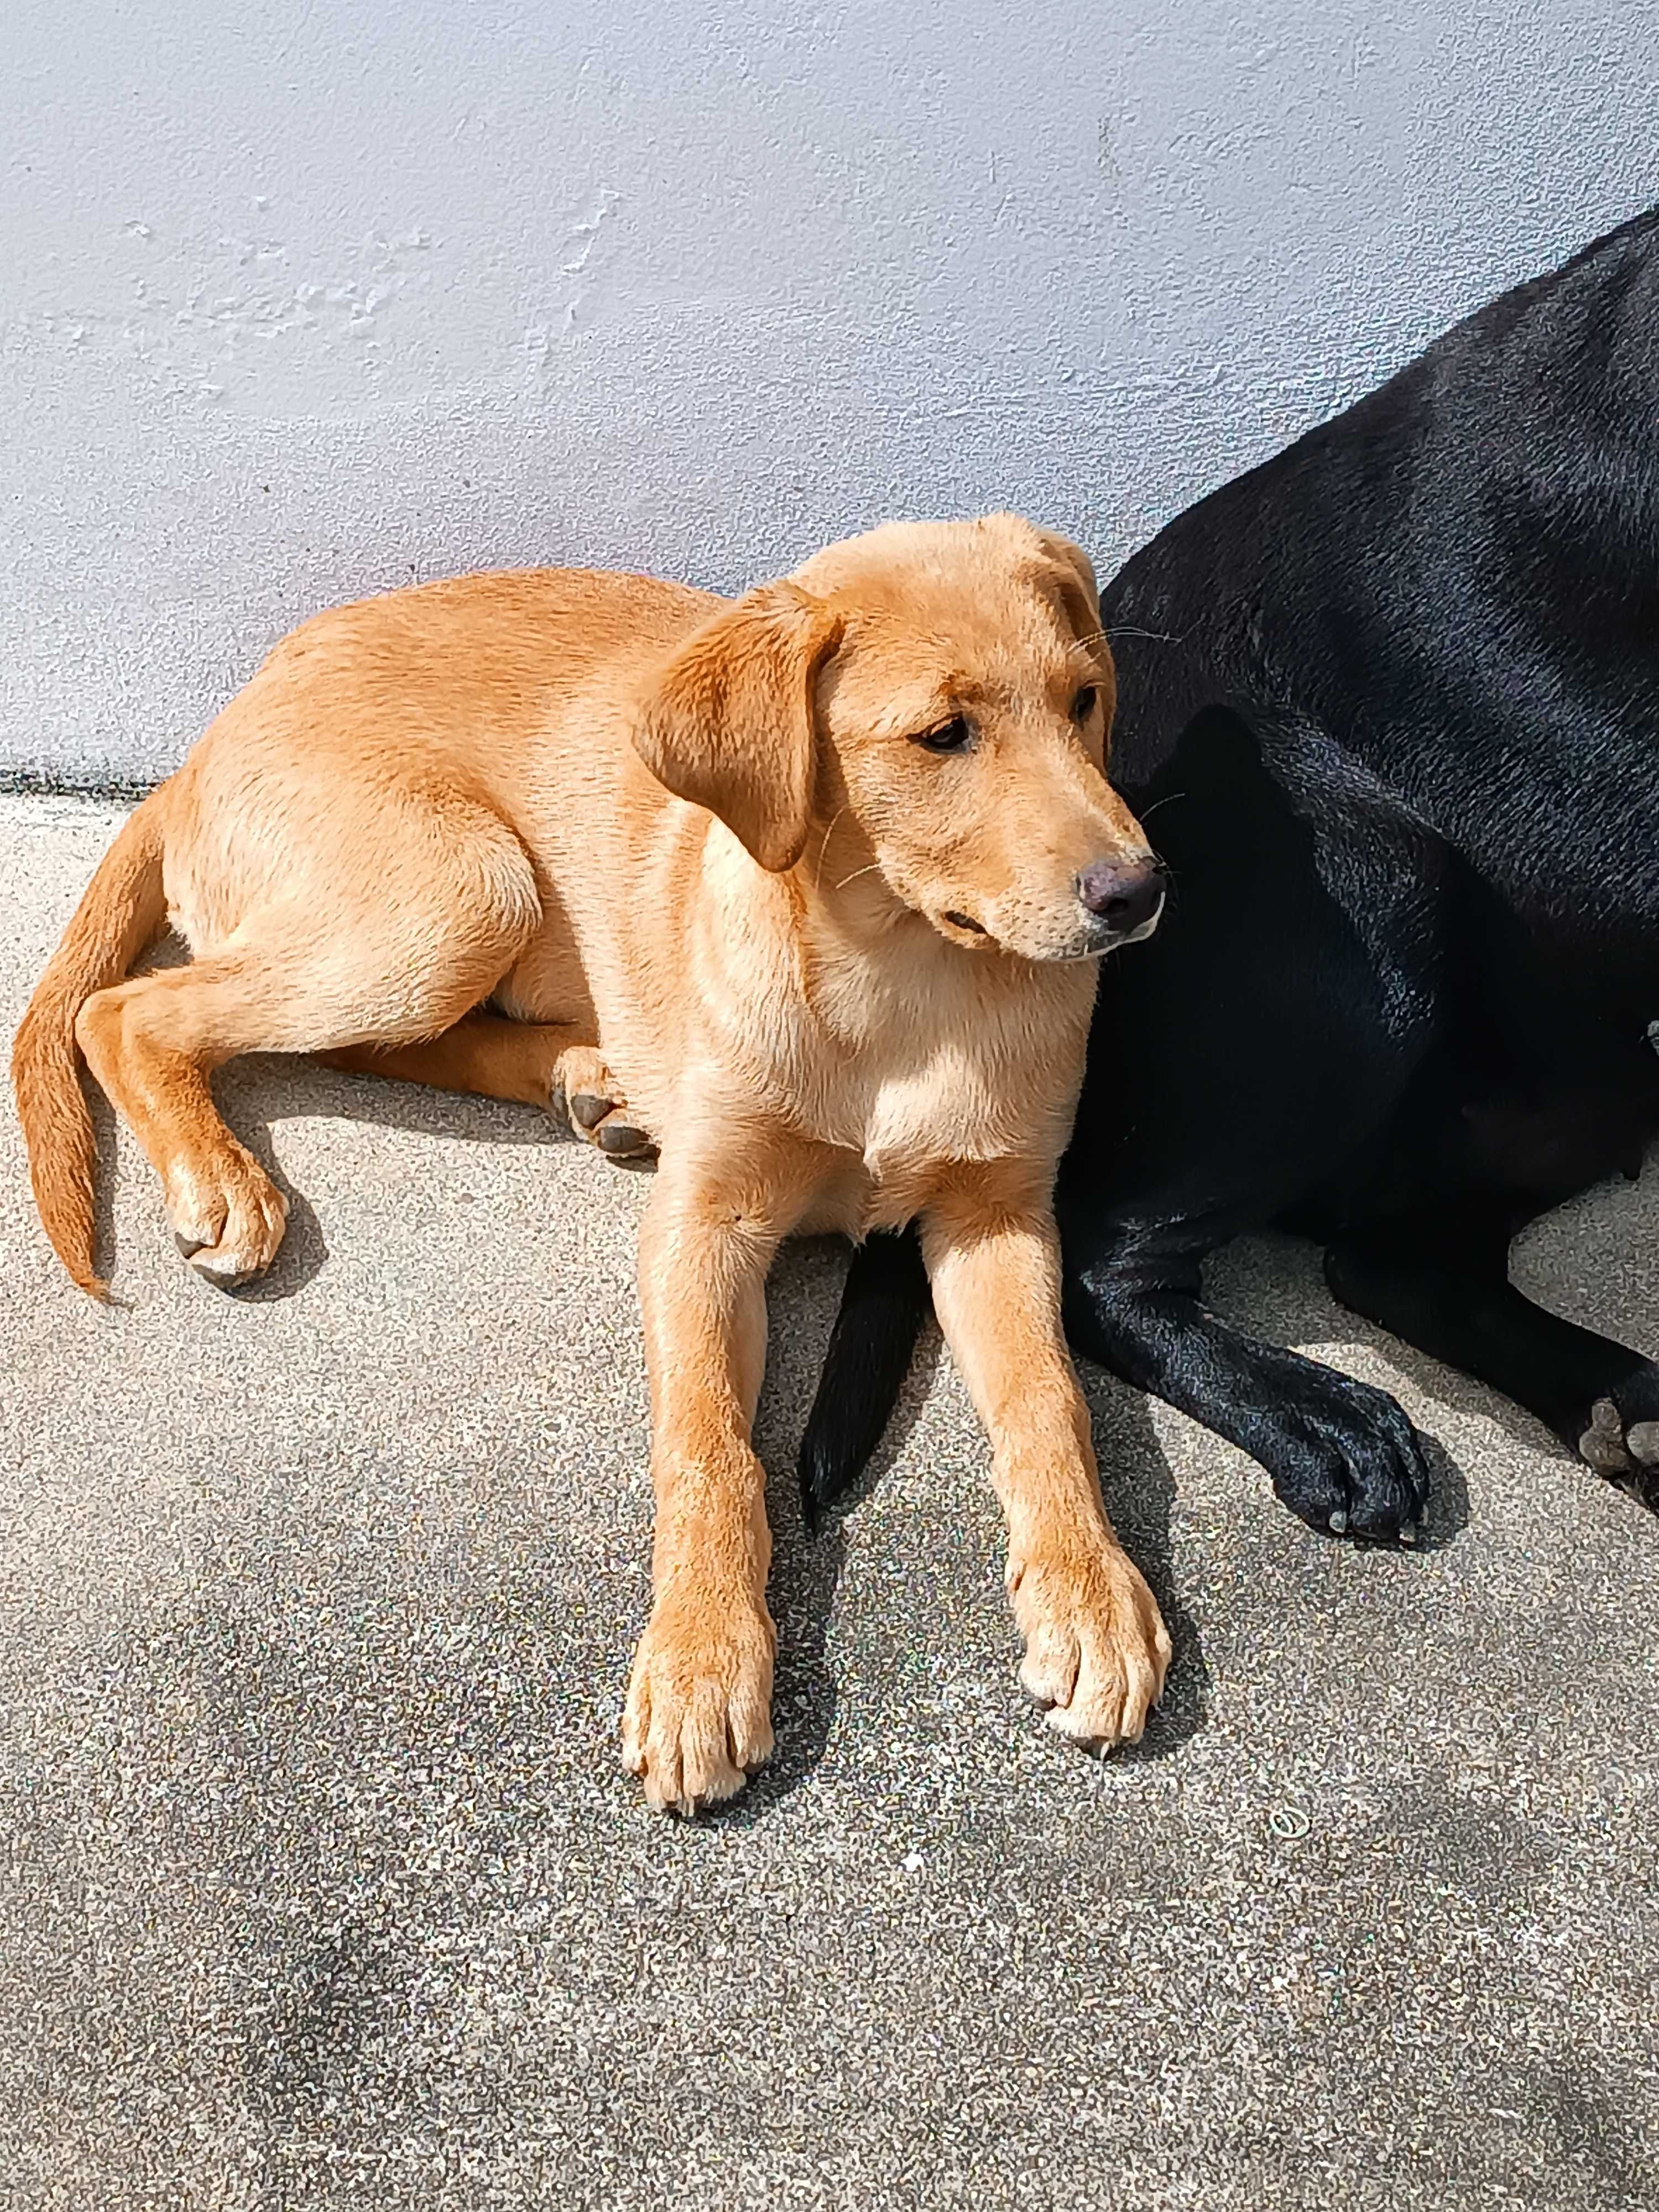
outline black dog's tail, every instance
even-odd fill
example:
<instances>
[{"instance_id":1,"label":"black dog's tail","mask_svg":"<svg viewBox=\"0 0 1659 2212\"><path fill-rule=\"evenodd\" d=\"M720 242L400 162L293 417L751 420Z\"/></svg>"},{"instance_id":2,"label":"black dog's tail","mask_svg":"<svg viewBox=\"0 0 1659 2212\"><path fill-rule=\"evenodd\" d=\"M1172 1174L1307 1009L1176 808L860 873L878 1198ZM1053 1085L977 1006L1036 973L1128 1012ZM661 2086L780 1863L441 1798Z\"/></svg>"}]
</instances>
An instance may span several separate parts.
<instances>
[{"instance_id":1,"label":"black dog's tail","mask_svg":"<svg viewBox=\"0 0 1659 2212\"><path fill-rule=\"evenodd\" d=\"M803 1510L809 1528L816 1528L826 1511L854 1487L881 1440L906 1378L921 1328L931 1309L931 1293L915 1231L872 1234L854 1253L799 1455Z\"/></svg>"}]
</instances>

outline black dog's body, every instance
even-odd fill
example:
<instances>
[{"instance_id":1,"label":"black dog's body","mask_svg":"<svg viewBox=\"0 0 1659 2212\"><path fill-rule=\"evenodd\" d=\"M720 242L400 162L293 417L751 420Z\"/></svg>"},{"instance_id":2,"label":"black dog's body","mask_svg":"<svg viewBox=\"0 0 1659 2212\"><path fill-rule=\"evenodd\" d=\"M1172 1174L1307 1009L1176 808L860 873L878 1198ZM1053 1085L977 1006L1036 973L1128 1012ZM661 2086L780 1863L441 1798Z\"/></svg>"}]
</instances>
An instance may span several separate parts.
<instances>
[{"instance_id":1,"label":"black dog's body","mask_svg":"<svg viewBox=\"0 0 1659 2212\"><path fill-rule=\"evenodd\" d=\"M1472 318L1374 395L1182 515L1125 567L1102 602L1121 677L1114 772L1171 868L1176 890L1157 936L1105 969L1078 1128L1058 1189L1071 1336L1078 1348L1197 1416L1258 1457L1286 1503L1311 1523L1384 1536L1412 1529L1426 1492L1420 1442L1392 1399L1299 1356L1254 1340L1206 1312L1198 1292L1203 1256L1237 1232L1276 1222L1320 1239L1334 1293L1352 1309L1522 1402L1603 1471L1659 1493L1659 1367L1541 1310L1508 1284L1508 1245L1525 1220L1639 1157L1659 1127L1659 1064L1646 1033L1659 1012L1659 213L1652 213ZM879 1431L927 1297L914 1253L887 1239L857 1257L803 1457L811 1503L846 1488Z\"/></svg>"}]
</instances>

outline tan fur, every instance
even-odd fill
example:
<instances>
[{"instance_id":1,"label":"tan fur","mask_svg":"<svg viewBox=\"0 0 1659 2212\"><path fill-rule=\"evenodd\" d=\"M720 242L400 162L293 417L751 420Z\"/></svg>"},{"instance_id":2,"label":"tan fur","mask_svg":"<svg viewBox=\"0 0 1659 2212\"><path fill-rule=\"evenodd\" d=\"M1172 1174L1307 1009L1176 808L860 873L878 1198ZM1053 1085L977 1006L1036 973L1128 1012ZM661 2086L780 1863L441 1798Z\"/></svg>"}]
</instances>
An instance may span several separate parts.
<instances>
[{"instance_id":1,"label":"tan fur","mask_svg":"<svg viewBox=\"0 0 1659 2212\"><path fill-rule=\"evenodd\" d=\"M1010 1529L1010 1592L1027 1644L1024 1678L1065 1732L1097 1743L1137 1736L1161 1687L1170 1645L1149 1591L1117 1544L1101 1505L1085 1407L1061 1340L1051 1185L1078 1091L1097 972L1075 878L1089 862L1144 858L1146 841L1101 773L1112 681L1087 560L1066 543L1006 515L969 524L892 526L834 547L735 603L643 577L554 571L459 578L322 614L287 638L116 841L44 976L15 1047L17 1091L42 1220L76 1281L94 1289L91 1127L79 1089L75 1044L155 1166L180 1246L211 1279L234 1283L270 1264L283 1232L283 1201L213 1108L209 1073L236 1054L275 1048L511 1099L567 1102L578 1130L610 1151L662 1147L641 1239L641 1286L653 1402L656 1596L628 1693L623 1750L653 1804L688 1809L730 1794L769 1750L773 1629L763 1600L770 1546L750 1431L765 1351L764 1275L780 1239L803 1228L860 1233L919 1218L943 1327L988 1431ZM120 981L167 915L191 947L191 965ZM965 714L973 750L941 756L916 740ZM1099 696L1080 724L1072 715L1082 684Z\"/></svg>"},{"instance_id":2,"label":"tan fur","mask_svg":"<svg viewBox=\"0 0 1659 2212\"><path fill-rule=\"evenodd\" d=\"M55 1248L78 1286L99 1297L107 1297L107 1285L94 1272L95 1130L79 1081L74 1024L82 1006L94 994L119 981L161 927L165 914L161 865L163 833L159 793L137 808L102 860L33 998L14 1042L14 1074L20 1117L27 1139L33 1195Z\"/></svg>"}]
</instances>

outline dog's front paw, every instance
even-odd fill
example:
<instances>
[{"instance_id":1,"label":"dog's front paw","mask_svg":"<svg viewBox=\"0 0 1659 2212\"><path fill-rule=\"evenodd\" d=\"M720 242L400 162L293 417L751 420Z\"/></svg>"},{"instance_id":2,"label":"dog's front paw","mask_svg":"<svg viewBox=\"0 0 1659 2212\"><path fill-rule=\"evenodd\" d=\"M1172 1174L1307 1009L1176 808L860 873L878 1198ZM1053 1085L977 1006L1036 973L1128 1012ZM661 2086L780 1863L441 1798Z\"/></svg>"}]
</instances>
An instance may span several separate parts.
<instances>
[{"instance_id":1,"label":"dog's front paw","mask_svg":"<svg viewBox=\"0 0 1659 2212\"><path fill-rule=\"evenodd\" d=\"M1097 1749L1139 1739L1163 1688L1172 1647L1156 1601L1139 1571L1109 1536L1011 1559L1007 1589L1026 1647L1019 1679L1030 1695L1048 1707L1047 1725L1073 1741Z\"/></svg>"},{"instance_id":2,"label":"dog's front paw","mask_svg":"<svg viewBox=\"0 0 1659 2212\"><path fill-rule=\"evenodd\" d=\"M766 1761L774 1746L769 1717L776 1632L763 1602L712 1585L683 1584L659 1598L635 1656L623 1723L623 1765L643 1781L647 1801L653 1808L688 1814L735 1795L751 1770Z\"/></svg>"},{"instance_id":3,"label":"dog's front paw","mask_svg":"<svg viewBox=\"0 0 1659 2212\"><path fill-rule=\"evenodd\" d=\"M1316 1530L1386 1542L1418 1540L1431 1488L1423 1441L1401 1407L1387 1393L1331 1370L1316 1369L1258 1421L1249 1447L1267 1468L1280 1501Z\"/></svg>"},{"instance_id":4,"label":"dog's front paw","mask_svg":"<svg viewBox=\"0 0 1659 2212\"><path fill-rule=\"evenodd\" d=\"M218 1288L233 1289L264 1273L274 1259L284 1236L287 1201L262 1167L239 1145L230 1145L208 1160L174 1161L164 1176L165 1205L179 1249L193 1268Z\"/></svg>"}]
</instances>

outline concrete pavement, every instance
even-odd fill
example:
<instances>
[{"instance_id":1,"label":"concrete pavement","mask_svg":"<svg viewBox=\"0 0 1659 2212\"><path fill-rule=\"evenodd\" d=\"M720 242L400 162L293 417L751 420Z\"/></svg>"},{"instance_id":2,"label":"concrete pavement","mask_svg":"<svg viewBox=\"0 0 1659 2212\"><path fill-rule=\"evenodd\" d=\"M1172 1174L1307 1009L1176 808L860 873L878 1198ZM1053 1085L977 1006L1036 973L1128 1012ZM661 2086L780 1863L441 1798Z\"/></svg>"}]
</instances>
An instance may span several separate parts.
<instances>
[{"instance_id":1,"label":"concrete pavement","mask_svg":"<svg viewBox=\"0 0 1659 2212\"><path fill-rule=\"evenodd\" d=\"M0 2200L3 2212L459 2212L679 2208L1111 2208L1111 2212L1659 2208L1659 1527L1501 1401L1363 1328L1327 1299L1313 1255L1287 1241L1241 1247L1214 1273L1221 1306L1398 1391L1443 1453L1431 1545L1419 1556L1365 1554L1314 1538L1275 1504L1255 1465L1184 1419L1089 1376L1111 1510L1165 1605L1178 1650L1167 1706L1139 1751L1093 1764L1046 1734L1018 1692L985 1448L948 1362L927 1362L875 1489L838 1531L808 1545L793 1498L792 1457L840 1281L832 1247L792 1249L777 1272L761 1451L774 1475L780 1758L743 1800L696 1826L650 1818L617 1764L616 1717L648 1589L645 1391L630 1271L645 1177L611 1166L534 1115L264 1060L223 1078L228 1117L294 1194L289 1242L270 1283L240 1299L211 1291L175 1257L148 1169L124 1138L110 1176L118 1311L96 1310L58 1274L33 1216L9 1097L0 1127ZM1522 1256L1527 1282L1562 1310L1659 1347L1659 1174L1540 1228ZM0 801L0 1006L7 1032L118 815L109 806L37 797Z\"/></svg>"}]
</instances>

